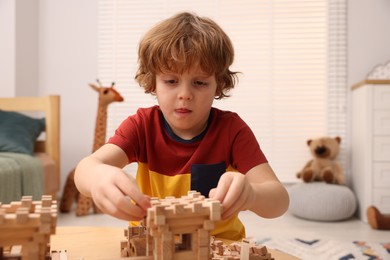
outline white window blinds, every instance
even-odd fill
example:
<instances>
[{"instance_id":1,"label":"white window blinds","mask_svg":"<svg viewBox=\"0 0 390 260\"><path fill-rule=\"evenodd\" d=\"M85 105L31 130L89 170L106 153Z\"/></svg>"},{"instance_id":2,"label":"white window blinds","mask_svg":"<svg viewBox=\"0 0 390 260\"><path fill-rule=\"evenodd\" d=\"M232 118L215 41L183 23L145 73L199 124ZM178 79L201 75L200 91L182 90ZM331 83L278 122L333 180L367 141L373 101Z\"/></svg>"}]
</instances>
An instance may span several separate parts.
<instances>
[{"instance_id":1,"label":"white window blinds","mask_svg":"<svg viewBox=\"0 0 390 260\"><path fill-rule=\"evenodd\" d=\"M189 1L159 0L151 1L99 0L98 27L98 78L104 83L116 82L116 88L125 98L125 102L110 105L108 117L108 136L112 135L117 126L129 115L135 113L138 107L144 107L156 104L155 98L144 93L134 80L137 64L137 50L140 39L150 27L161 20L181 11L192 11L202 16L207 16L215 20L227 33L231 38L235 49L235 62L232 69L241 72L239 83L231 93L231 97L214 103L216 107L237 112L251 127L270 163L280 179L284 182L297 182L295 175L311 157L306 143L308 139L326 135L331 136L339 135L342 139L342 148L339 158L346 167L346 149L348 142L346 134L347 103L346 66L346 0L287 0L219 1L215 0Z\"/></svg>"}]
</instances>

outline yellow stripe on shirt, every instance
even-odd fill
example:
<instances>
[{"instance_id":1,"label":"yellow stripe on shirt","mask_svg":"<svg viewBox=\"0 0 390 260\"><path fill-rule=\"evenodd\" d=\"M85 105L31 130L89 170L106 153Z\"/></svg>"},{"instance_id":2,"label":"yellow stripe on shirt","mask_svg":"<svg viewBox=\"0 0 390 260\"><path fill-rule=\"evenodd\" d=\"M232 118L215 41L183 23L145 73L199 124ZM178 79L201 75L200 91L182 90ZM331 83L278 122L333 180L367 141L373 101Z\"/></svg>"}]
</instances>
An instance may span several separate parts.
<instances>
[{"instance_id":1,"label":"yellow stripe on shirt","mask_svg":"<svg viewBox=\"0 0 390 260\"><path fill-rule=\"evenodd\" d=\"M139 163L138 167L136 180L142 193L146 194L152 197L163 198L169 196L173 196L178 198L186 195L191 187L191 174L181 174L173 176L168 176L151 171L148 168L148 164L144 163Z\"/></svg>"}]
</instances>

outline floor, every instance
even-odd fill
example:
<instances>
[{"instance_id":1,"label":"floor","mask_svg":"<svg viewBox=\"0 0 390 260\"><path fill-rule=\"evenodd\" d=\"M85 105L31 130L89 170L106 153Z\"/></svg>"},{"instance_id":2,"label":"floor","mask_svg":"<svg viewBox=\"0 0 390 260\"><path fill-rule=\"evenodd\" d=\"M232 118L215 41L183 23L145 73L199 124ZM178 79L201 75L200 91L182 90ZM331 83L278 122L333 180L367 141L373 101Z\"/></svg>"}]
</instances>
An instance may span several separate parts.
<instances>
[{"instance_id":1,"label":"floor","mask_svg":"<svg viewBox=\"0 0 390 260\"><path fill-rule=\"evenodd\" d=\"M346 221L336 222L321 222L309 221L297 218L288 212L281 217L274 219L262 219L250 211L240 212L240 218L245 225L248 238L284 237L294 237L313 239L323 238L324 239L335 239L345 241L352 241L357 240L375 242L390 242L390 231L382 231L373 229L367 224L355 218ZM59 213L57 226L94 226L127 227L127 221L119 220L107 215L101 214L94 214L78 217L73 212L68 213Z\"/></svg>"}]
</instances>

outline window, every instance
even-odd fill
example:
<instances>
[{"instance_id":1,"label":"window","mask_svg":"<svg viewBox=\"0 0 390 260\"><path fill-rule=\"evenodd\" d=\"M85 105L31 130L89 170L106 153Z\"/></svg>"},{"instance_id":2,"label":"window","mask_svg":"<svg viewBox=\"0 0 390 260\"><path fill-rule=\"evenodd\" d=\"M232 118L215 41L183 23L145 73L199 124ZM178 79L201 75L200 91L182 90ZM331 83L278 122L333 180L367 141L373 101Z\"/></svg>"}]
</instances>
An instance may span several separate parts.
<instances>
[{"instance_id":1,"label":"window","mask_svg":"<svg viewBox=\"0 0 390 260\"><path fill-rule=\"evenodd\" d=\"M186 233L182 234L179 234L175 235L175 252L190 251L192 250L192 234L190 233Z\"/></svg>"},{"instance_id":2,"label":"window","mask_svg":"<svg viewBox=\"0 0 390 260\"><path fill-rule=\"evenodd\" d=\"M192 11L202 16L207 16L215 20L227 33L231 38L235 49L235 62L232 69L242 72L238 85L231 93L231 97L214 103L216 107L237 112L253 130L272 167L283 182L297 182L295 175L311 157L306 143L308 139L323 136L339 136L343 139L339 159L346 169L347 164L346 148L348 143L346 127L347 123L346 26L346 0L257 0L240 2L236 1L176 1L172 0L140 1L99 0L99 30L98 77L105 83L116 81L116 87L125 98L125 102L109 106L107 134L111 135L120 122L129 115L135 113L137 108L153 105L157 103L154 97L144 93L134 80L137 64L137 51L139 40L148 29L156 23L180 11Z\"/></svg>"}]
</instances>

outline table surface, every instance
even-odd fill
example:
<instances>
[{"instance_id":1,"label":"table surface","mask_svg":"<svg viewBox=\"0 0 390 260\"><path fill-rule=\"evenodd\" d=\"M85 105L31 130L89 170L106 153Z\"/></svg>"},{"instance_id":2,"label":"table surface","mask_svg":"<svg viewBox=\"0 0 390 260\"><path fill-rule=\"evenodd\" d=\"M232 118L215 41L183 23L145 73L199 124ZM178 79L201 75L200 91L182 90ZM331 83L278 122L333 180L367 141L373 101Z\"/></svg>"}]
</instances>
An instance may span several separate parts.
<instances>
[{"instance_id":1,"label":"table surface","mask_svg":"<svg viewBox=\"0 0 390 260\"><path fill-rule=\"evenodd\" d=\"M51 250L66 250L67 252L68 260L94 260L111 259L109 260L118 259L133 259L131 258L120 258L120 241L125 240L124 231L125 228L109 227L76 227L60 226L56 228L56 234L51 236L50 245L51 243ZM277 260L297 260L298 258L292 256L273 249L267 248L273 257Z\"/></svg>"}]
</instances>

